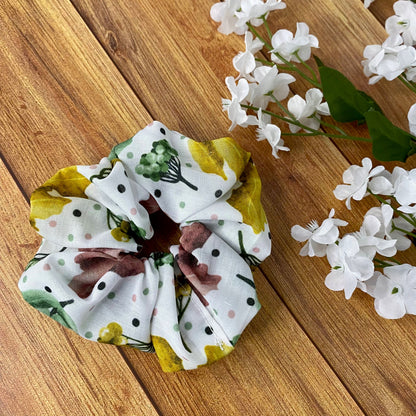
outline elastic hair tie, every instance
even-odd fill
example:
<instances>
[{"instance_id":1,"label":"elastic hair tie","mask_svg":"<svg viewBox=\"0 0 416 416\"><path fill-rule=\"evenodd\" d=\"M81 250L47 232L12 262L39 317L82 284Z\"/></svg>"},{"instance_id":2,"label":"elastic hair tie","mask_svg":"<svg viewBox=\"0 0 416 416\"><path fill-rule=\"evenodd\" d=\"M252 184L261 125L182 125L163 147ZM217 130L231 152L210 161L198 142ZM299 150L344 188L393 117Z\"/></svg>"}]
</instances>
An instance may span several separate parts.
<instances>
[{"instance_id":1,"label":"elastic hair tie","mask_svg":"<svg viewBox=\"0 0 416 416\"><path fill-rule=\"evenodd\" d=\"M109 157L102 159L98 165L66 167L59 172L32 193L30 223L43 238L40 249L28 265L19 282L24 299L35 308L87 339L121 346L125 345L149 352L156 352L163 370L168 372L192 369L214 362L231 352L242 332L260 308L251 270L270 254L271 244L269 229L260 200L261 182L249 154L229 137L206 142L197 142L167 128L159 122L154 122L130 139L114 147ZM170 253L153 252L145 259L141 253L154 233L149 216L159 209L179 225L181 232L179 245L170 246Z\"/></svg>"}]
</instances>

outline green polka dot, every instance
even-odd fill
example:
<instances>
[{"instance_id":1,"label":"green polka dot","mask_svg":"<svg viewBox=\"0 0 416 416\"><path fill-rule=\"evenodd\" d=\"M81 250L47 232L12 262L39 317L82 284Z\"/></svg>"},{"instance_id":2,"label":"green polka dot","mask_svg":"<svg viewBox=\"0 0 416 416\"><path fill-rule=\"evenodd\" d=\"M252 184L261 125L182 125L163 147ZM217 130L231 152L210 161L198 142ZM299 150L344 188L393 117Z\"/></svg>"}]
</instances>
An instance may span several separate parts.
<instances>
[{"instance_id":1,"label":"green polka dot","mask_svg":"<svg viewBox=\"0 0 416 416\"><path fill-rule=\"evenodd\" d=\"M143 293L145 296L149 294L149 288L145 288L143 291Z\"/></svg>"},{"instance_id":2,"label":"green polka dot","mask_svg":"<svg viewBox=\"0 0 416 416\"><path fill-rule=\"evenodd\" d=\"M110 292L107 296L108 299L113 299L115 296L115 292Z\"/></svg>"},{"instance_id":3,"label":"green polka dot","mask_svg":"<svg viewBox=\"0 0 416 416\"><path fill-rule=\"evenodd\" d=\"M185 206L185 202L183 201L182 201L179 203L179 207L182 208L186 207Z\"/></svg>"},{"instance_id":4,"label":"green polka dot","mask_svg":"<svg viewBox=\"0 0 416 416\"><path fill-rule=\"evenodd\" d=\"M93 333L91 331L87 331L89 332L86 332L84 336L89 339L93 337Z\"/></svg>"},{"instance_id":5,"label":"green polka dot","mask_svg":"<svg viewBox=\"0 0 416 416\"><path fill-rule=\"evenodd\" d=\"M127 158L132 159L134 156L135 155L131 152L128 152L127 154Z\"/></svg>"},{"instance_id":6,"label":"green polka dot","mask_svg":"<svg viewBox=\"0 0 416 416\"><path fill-rule=\"evenodd\" d=\"M181 135L180 139L182 140L186 139L186 136L182 135Z\"/></svg>"},{"instance_id":7,"label":"green polka dot","mask_svg":"<svg viewBox=\"0 0 416 416\"><path fill-rule=\"evenodd\" d=\"M192 167L192 164L190 163L186 163L186 166L190 168Z\"/></svg>"},{"instance_id":8,"label":"green polka dot","mask_svg":"<svg viewBox=\"0 0 416 416\"><path fill-rule=\"evenodd\" d=\"M99 204L94 204L93 207L95 210L101 210L101 205Z\"/></svg>"},{"instance_id":9,"label":"green polka dot","mask_svg":"<svg viewBox=\"0 0 416 416\"><path fill-rule=\"evenodd\" d=\"M174 324L173 328L174 330L174 331L178 332L179 330L179 324Z\"/></svg>"},{"instance_id":10,"label":"green polka dot","mask_svg":"<svg viewBox=\"0 0 416 416\"><path fill-rule=\"evenodd\" d=\"M192 323L190 322L186 322L184 326L186 330L190 330L192 327Z\"/></svg>"},{"instance_id":11,"label":"green polka dot","mask_svg":"<svg viewBox=\"0 0 416 416\"><path fill-rule=\"evenodd\" d=\"M26 276L28 275L25 275L22 280L23 280L23 283L26 283L28 277Z\"/></svg>"},{"instance_id":12,"label":"green polka dot","mask_svg":"<svg viewBox=\"0 0 416 416\"><path fill-rule=\"evenodd\" d=\"M224 224L224 220L219 220L218 223L218 225L223 226Z\"/></svg>"},{"instance_id":13,"label":"green polka dot","mask_svg":"<svg viewBox=\"0 0 416 416\"><path fill-rule=\"evenodd\" d=\"M58 263L60 266L64 266L65 264L65 260L64 259L60 259L59 258Z\"/></svg>"},{"instance_id":14,"label":"green polka dot","mask_svg":"<svg viewBox=\"0 0 416 416\"><path fill-rule=\"evenodd\" d=\"M72 242L74 240L74 236L71 234L69 234L67 238L68 238L68 241Z\"/></svg>"},{"instance_id":15,"label":"green polka dot","mask_svg":"<svg viewBox=\"0 0 416 416\"><path fill-rule=\"evenodd\" d=\"M214 312L217 316L218 314L218 313L216 309L213 309Z\"/></svg>"},{"instance_id":16,"label":"green polka dot","mask_svg":"<svg viewBox=\"0 0 416 416\"><path fill-rule=\"evenodd\" d=\"M158 284L158 288L161 288L163 285L163 281L159 281Z\"/></svg>"}]
</instances>

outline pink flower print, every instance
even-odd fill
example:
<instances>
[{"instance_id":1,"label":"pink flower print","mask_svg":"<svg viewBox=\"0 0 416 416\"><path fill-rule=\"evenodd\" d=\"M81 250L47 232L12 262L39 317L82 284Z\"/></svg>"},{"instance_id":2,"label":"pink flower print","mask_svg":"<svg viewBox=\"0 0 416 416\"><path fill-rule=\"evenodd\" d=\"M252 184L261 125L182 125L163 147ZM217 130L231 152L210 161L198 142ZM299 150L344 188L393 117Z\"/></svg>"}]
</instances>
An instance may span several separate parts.
<instances>
[{"instance_id":1,"label":"pink flower print","mask_svg":"<svg viewBox=\"0 0 416 416\"><path fill-rule=\"evenodd\" d=\"M79 264L83 272L78 275L73 277L68 286L77 293L80 298L85 298L90 295L95 285L107 272L111 271L117 274L122 278L143 273L145 269L143 261L133 254L125 253L117 249L83 249L81 253L74 258L75 263Z\"/></svg>"}]
</instances>

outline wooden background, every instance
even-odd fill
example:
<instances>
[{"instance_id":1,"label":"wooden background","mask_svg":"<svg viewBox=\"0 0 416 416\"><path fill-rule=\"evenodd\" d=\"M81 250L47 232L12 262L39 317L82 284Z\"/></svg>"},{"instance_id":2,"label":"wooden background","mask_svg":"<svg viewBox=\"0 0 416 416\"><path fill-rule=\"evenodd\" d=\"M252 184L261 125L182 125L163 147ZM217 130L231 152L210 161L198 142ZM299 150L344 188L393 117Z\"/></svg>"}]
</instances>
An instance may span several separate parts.
<instances>
[{"instance_id":1,"label":"wooden background","mask_svg":"<svg viewBox=\"0 0 416 416\"><path fill-rule=\"evenodd\" d=\"M330 292L323 284L329 267L325 259L299 257L300 245L290 237L290 226L325 219L331 207L353 225L346 231L356 230L370 202L354 203L351 212L331 194L349 163L358 163L372 152L368 145L321 138L292 138L285 141L292 150L278 161L273 158L268 143L255 141L254 129L236 129L230 134L245 148L251 152L264 183L263 202L268 215L274 243L272 254L254 275L263 308L249 326L231 355L206 369L165 375L160 369L155 355L89 342L40 314L22 300L16 284L24 267L37 250L40 240L28 223L30 193L63 166L78 164L93 164L109 153L112 146L130 137L154 118L194 139L203 140L226 136L229 122L221 109L221 97L226 97L225 76L236 75L230 60L244 46L242 37L220 35L208 14L214 0L184 0L177 2L158 0L0 0L0 176L1 180L0 213L2 236L0 243L0 416L66 415L416 415L415 316L392 322L381 318L374 311L372 298L360 292L347 302L341 293ZM329 0L287 1L288 9L274 12L269 19L272 29L287 28L294 31L297 21L306 21L322 45L316 54L328 65L340 69L359 87L372 95L395 123L407 129L406 112L415 99L398 81L368 85L360 63L364 46L386 39L382 23L392 12L393 0L376 0L368 11L359 0L335 1ZM292 92L304 94L306 86L297 81ZM350 132L360 135L366 132L352 126ZM416 167L414 157L405 167Z\"/></svg>"}]
</instances>

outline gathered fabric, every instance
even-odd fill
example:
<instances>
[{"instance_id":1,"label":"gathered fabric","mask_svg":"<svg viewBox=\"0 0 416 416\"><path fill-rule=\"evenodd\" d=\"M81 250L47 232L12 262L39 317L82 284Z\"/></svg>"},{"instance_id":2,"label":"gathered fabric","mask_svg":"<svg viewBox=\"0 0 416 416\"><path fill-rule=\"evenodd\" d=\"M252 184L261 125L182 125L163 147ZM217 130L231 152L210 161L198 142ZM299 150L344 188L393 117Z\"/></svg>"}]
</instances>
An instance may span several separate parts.
<instances>
[{"instance_id":1,"label":"gathered fabric","mask_svg":"<svg viewBox=\"0 0 416 416\"><path fill-rule=\"evenodd\" d=\"M114 147L109 156L102 159L97 165L68 167L61 170L32 193L30 220L33 227L43 238L39 251L29 263L19 282L19 287L25 300L38 310L87 339L119 346L128 346L149 352L156 352L163 370L167 372L194 369L218 360L231 352L244 329L260 309L251 270L270 254L271 242L267 220L260 201L261 181L249 154L229 137L205 142L197 142L155 121L130 139ZM145 258L144 253L149 239L168 240L163 231L155 234L152 224L153 213L160 210L180 226L181 238L165 252L152 252Z\"/></svg>"}]
</instances>

